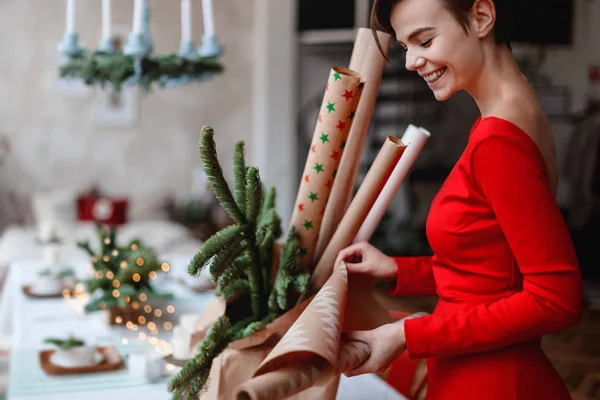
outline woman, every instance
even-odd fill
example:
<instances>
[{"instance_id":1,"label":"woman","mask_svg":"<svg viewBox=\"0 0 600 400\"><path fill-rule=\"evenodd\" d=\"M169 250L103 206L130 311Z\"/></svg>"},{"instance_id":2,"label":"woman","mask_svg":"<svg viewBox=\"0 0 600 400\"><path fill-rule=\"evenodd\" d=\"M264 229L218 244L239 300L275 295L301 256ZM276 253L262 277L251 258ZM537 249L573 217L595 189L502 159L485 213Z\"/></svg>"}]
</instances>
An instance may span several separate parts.
<instances>
[{"instance_id":1,"label":"woman","mask_svg":"<svg viewBox=\"0 0 600 400\"><path fill-rule=\"evenodd\" d=\"M419 315L369 331L344 333L344 340L359 340L369 344L373 353L364 364L349 372L348 376L385 370L398 355L407 350L411 358L428 358L428 399L545 399L570 399L567 389L541 349L540 340L542 335L576 325L581 317L581 279L573 244L556 202L557 170L551 129L533 90L519 70L508 46L505 21L501 18L502 0L375 0L372 17L377 27L395 35L406 52L406 67L422 76L438 100L443 101L459 90L465 90L473 97L482 113L471 130L467 146L432 203L426 226L429 241L435 256L390 258L364 242L340 251L338 262L345 261L350 273L367 275L389 281L391 295L438 295L440 299L432 315Z\"/></svg>"}]
</instances>

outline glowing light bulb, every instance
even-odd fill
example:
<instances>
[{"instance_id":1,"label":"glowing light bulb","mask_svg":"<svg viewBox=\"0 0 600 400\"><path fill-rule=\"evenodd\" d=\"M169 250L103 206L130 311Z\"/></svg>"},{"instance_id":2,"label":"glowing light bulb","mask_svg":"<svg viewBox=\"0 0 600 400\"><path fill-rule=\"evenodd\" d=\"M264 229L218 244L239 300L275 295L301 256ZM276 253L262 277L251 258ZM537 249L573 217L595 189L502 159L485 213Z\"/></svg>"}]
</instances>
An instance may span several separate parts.
<instances>
[{"instance_id":1,"label":"glowing light bulb","mask_svg":"<svg viewBox=\"0 0 600 400\"><path fill-rule=\"evenodd\" d=\"M170 268L169 264L168 263L164 263L161 265L161 269L165 272L168 272Z\"/></svg>"},{"instance_id":2,"label":"glowing light bulb","mask_svg":"<svg viewBox=\"0 0 600 400\"><path fill-rule=\"evenodd\" d=\"M112 291L112 294L114 298L119 297L120 293L119 290L116 289Z\"/></svg>"},{"instance_id":3,"label":"glowing light bulb","mask_svg":"<svg viewBox=\"0 0 600 400\"><path fill-rule=\"evenodd\" d=\"M104 262L108 262L110 260L109 256L106 255L102 257L102 259Z\"/></svg>"},{"instance_id":4,"label":"glowing light bulb","mask_svg":"<svg viewBox=\"0 0 600 400\"><path fill-rule=\"evenodd\" d=\"M138 335L141 340L146 340L146 334L144 332L140 332L139 335Z\"/></svg>"},{"instance_id":5,"label":"glowing light bulb","mask_svg":"<svg viewBox=\"0 0 600 400\"><path fill-rule=\"evenodd\" d=\"M156 324L153 322L149 322L147 326L148 326L148 330L149 329L152 331L156 330Z\"/></svg>"},{"instance_id":6,"label":"glowing light bulb","mask_svg":"<svg viewBox=\"0 0 600 400\"><path fill-rule=\"evenodd\" d=\"M134 243L135 244L132 244L130 248L132 249L130 250L136 251L138 249L138 245Z\"/></svg>"},{"instance_id":7,"label":"glowing light bulb","mask_svg":"<svg viewBox=\"0 0 600 400\"><path fill-rule=\"evenodd\" d=\"M126 261L122 261L120 264L120 267L123 269L127 268L128 265Z\"/></svg>"},{"instance_id":8,"label":"glowing light bulb","mask_svg":"<svg viewBox=\"0 0 600 400\"><path fill-rule=\"evenodd\" d=\"M116 256L118 255L118 250L115 249L111 251L111 255Z\"/></svg>"},{"instance_id":9,"label":"glowing light bulb","mask_svg":"<svg viewBox=\"0 0 600 400\"><path fill-rule=\"evenodd\" d=\"M128 344L128 339L124 338L123 338L121 342L122 342L123 346L124 345Z\"/></svg>"},{"instance_id":10,"label":"glowing light bulb","mask_svg":"<svg viewBox=\"0 0 600 400\"><path fill-rule=\"evenodd\" d=\"M118 280L114 280L113 282L113 286L116 288L119 288L120 286L120 282Z\"/></svg>"},{"instance_id":11,"label":"glowing light bulb","mask_svg":"<svg viewBox=\"0 0 600 400\"><path fill-rule=\"evenodd\" d=\"M152 307L149 305L145 305L144 307L144 311L147 313L151 313L152 311Z\"/></svg>"},{"instance_id":12,"label":"glowing light bulb","mask_svg":"<svg viewBox=\"0 0 600 400\"><path fill-rule=\"evenodd\" d=\"M111 240L109 239L111 238L105 237L103 241L105 245L106 244L110 244Z\"/></svg>"},{"instance_id":13,"label":"glowing light bulb","mask_svg":"<svg viewBox=\"0 0 600 400\"><path fill-rule=\"evenodd\" d=\"M114 275L112 271L108 271L106 274L106 278L109 279L113 279L114 277Z\"/></svg>"},{"instance_id":14,"label":"glowing light bulb","mask_svg":"<svg viewBox=\"0 0 600 400\"><path fill-rule=\"evenodd\" d=\"M138 318L138 322L141 324L145 324L146 322L146 318L143 316L139 316Z\"/></svg>"},{"instance_id":15,"label":"glowing light bulb","mask_svg":"<svg viewBox=\"0 0 600 400\"><path fill-rule=\"evenodd\" d=\"M154 312L154 315L157 317L161 317L162 315L162 311L160 309L156 309Z\"/></svg>"},{"instance_id":16,"label":"glowing light bulb","mask_svg":"<svg viewBox=\"0 0 600 400\"><path fill-rule=\"evenodd\" d=\"M122 317L121 316L117 316L115 319L115 321L117 324L121 324L123 321Z\"/></svg>"},{"instance_id":17,"label":"glowing light bulb","mask_svg":"<svg viewBox=\"0 0 600 400\"><path fill-rule=\"evenodd\" d=\"M140 294L139 297L140 301L145 302L147 299L147 295L144 293Z\"/></svg>"},{"instance_id":18,"label":"glowing light bulb","mask_svg":"<svg viewBox=\"0 0 600 400\"><path fill-rule=\"evenodd\" d=\"M140 307L140 304L137 302L133 302L132 304L132 308L137 309L141 308Z\"/></svg>"},{"instance_id":19,"label":"glowing light bulb","mask_svg":"<svg viewBox=\"0 0 600 400\"><path fill-rule=\"evenodd\" d=\"M171 330L172 328L172 323L167 321L163 325L166 330Z\"/></svg>"},{"instance_id":20,"label":"glowing light bulb","mask_svg":"<svg viewBox=\"0 0 600 400\"><path fill-rule=\"evenodd\" d=\"M149 274L149 278L153 280L157 278L157 273L155 271L151 271Z\"/></svg>"},{"instance_id":21,"label":"glowing light bulb","mask_svg":"<svg viewBox=\"0 0 600 400\"><path fill-rule=\"evenodd\" d=\"M141 278L141 276L137 273L135 273L132 277L132 278L135 282L139 282Z\"/></svg>"},{"instance_id":22,"label":"glowing light bulb","mask_svg":"<svg viewBox=\"0 0 600 400\"><path fill-rule=\"evenodd\" d=\"M175 307L171 305L167 306L167 311L170 313L174 313L175 311Z\"/></svg>"},{"instance_id":23,"label":"glowing light bulb","mask_svg":"<svg viewBox=\"0 0 600 400\"><path fill-rule=\"evenodd\" d=\"M144 265L144 259L140 257L139 256L136 260L136 264L141 267L142 266Z\"/></svg>"},{"instance_id":24,"label":"glowing light bulb","mask_svg":"<svg viewBox=\"0 0 600 400\"><path fill-rule=\"evenodd\" d=\"M101 309L105 309L106 307L106 303L102 302L99 304L99 306Z\"/></svg>"}]
</instances>

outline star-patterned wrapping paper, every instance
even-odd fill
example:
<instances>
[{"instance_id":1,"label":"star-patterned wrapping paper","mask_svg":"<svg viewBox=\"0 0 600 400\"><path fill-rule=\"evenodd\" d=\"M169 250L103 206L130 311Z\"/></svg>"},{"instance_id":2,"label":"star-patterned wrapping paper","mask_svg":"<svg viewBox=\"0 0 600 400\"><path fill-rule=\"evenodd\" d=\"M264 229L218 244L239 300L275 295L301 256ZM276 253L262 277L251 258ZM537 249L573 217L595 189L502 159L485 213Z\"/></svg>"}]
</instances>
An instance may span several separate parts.
<instances>
[{"instance_id":1,"label":"star-patterned wrapping paper","mask_svg":"<svg viewBox=\"0 0 600 400\"><path fill-rule=\"evenodd\" d=\"M364 83L358 73L343 67L333 67L330 72L314 133L298 192L290 225L295 227L300 243L300 267L306 271L311 271L314 266L312 262L324 213L354 116L359 103Z\"/></svg>"},{"instance_id":2,"label":"star-patterned wrapping paper","mask_svg":"<svg viewBox=\"0 0 600 400\"><path fill-rule=\"evenodd\" d=\"M287 332L265 359L252 378L238 388L236 398L246 398L254 400L274 400L293 397L300 399L303 391L309 388L313 390L326 389L328 384L341 374L362 364L370 356L370 348L364 343L355 341L343 343L340 338L342 330L369 329L391 322L390 314L373 298L370 284L349 281L347 269L344 263L340 263L335 268L330 278ZM364 304L368 305L378 319L360 317L364 314ZM353 298L362 300L357 302Z\"/></svg>"}]
</instances>

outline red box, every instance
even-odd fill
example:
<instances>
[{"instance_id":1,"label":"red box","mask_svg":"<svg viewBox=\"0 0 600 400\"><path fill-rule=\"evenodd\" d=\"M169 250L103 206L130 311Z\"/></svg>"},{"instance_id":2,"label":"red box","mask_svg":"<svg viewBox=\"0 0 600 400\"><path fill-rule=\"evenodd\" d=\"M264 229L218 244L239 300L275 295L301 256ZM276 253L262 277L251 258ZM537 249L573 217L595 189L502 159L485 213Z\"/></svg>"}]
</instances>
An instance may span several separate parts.
<instances>
[{"instance_id":1,"label":"red box","mask_svg":"<svg viewBox=\"0 0 600 400\"><path fill-rule=\"evenodd\" d=\"M79 196L77 200L78 220L83 221L92 221L110 225L121 225L127 222L127 218L128 200L125 198L117 198L101 196L86 195L84 196Z\"/></svg>"}]
</instances>

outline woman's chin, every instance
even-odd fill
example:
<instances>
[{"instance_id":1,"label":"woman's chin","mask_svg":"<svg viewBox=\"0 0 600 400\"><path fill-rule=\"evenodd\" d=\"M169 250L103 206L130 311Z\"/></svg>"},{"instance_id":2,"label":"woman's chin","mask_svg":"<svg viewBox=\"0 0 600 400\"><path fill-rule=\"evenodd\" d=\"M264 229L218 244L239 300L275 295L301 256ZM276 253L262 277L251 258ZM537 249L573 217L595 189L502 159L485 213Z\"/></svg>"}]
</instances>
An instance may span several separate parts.
<instances>
[{"instance_id":1,"label":"woman's chin","mask_svg":"<svg viewBox=\"0 0 600 400\"><path fill-rule=\"evenodd\" d=\"M444 88L438 88L440 89L433 90L434 98L435 96L436 100L441 102L447 100L452 96L455 91L448 90Z\"/></svg>"}]
</instances>

